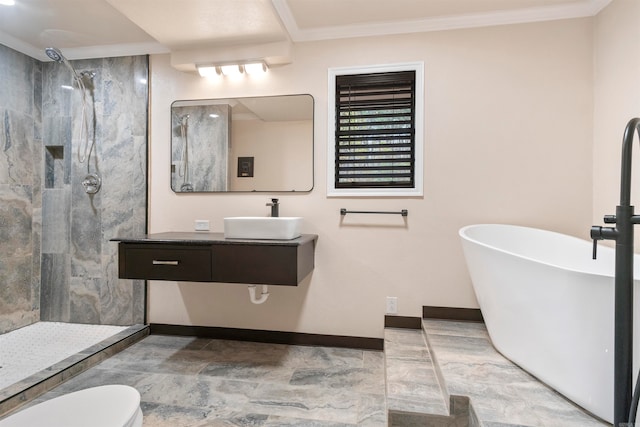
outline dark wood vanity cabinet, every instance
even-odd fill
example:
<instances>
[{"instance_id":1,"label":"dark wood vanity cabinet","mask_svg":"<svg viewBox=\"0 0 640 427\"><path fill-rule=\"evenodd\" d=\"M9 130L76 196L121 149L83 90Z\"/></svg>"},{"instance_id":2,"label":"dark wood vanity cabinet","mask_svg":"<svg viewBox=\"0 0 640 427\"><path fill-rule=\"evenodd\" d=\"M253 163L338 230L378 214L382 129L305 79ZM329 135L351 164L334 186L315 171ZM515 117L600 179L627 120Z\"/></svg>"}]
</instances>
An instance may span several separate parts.
<instances>
[{"instance_id":1,"label":"dark wood vanity cabinet","mask_svg":"<svg viewBox=\"0 0 640 427\"><path fill-rule=\"evenodd\" d=\"M292 240L253 240L225 239L223 233L176 233L148 234L140 238L118 238L113 240L119 243L119 277L126 279L167 280L176 281L215 282L296 286L313 270L316 235L304 235Z\"/></svg>"}]
</instances>

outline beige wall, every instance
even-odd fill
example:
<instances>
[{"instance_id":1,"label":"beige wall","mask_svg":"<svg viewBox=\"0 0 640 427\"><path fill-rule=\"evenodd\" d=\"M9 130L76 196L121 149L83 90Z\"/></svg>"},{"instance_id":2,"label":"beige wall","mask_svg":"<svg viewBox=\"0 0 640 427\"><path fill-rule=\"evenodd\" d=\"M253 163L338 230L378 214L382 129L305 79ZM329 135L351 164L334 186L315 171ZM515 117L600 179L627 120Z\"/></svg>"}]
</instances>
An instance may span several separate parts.
<instances>
[{"instance_id":1,"label":"beige wall","mask_svg":"<svg viewBox=\"0 0 640 427\"><path fill-rule=\"evenodd\" d=\"M592 219L592 130L593 102L592 19L580 19L543 23L370 38L303 43L295 45L293 64L274 68L262 79L213 82L173 70L166 55L151 56L150 232L192 230L194 219L210 219L213 231L222 231L222 217L237 215L268 215L267 201L273 196L281 198L281 215L304 216L303 232L319 234L314 271L299 287L270 287L271 298L260 306L250 304L246 285L151 282L149 304L149 322L291 331L325 334L382 337L386 296L397 296L400 316L421 316L421 306L477 307L457 234L462 225L487 222L510 223L541 227L587 238ZM294 94L309 93L315 97L315 189L308 194L174 194L169 187L169 105L177 99ZM327 133L327 69L333 67L425 61L425 151L424 198L330 198L326 197ZM338 215L341 207L356 210L410 210L406 220L399 216Z\"/></svg>"},{"instance_id":2,"label":"beige wall","mask_svg":"<svg viewBox=\"0 0 640 427\"><path fill-rule=\"evenodd\" d=\"M593 224L602 224L602 217L606 214L615 214L615 207L619 204L621 151L624 128L631 118L640 116L640 2L636 0L615 0L596 17L594 24L594 143L593 170L594 177L593 194ZM634 155L632 179L632 193L631 204L640 205L640 153L636 135L633 148ZM636 226L636 252L639 248L640 235Z\"/></svg>"}]
</instances>

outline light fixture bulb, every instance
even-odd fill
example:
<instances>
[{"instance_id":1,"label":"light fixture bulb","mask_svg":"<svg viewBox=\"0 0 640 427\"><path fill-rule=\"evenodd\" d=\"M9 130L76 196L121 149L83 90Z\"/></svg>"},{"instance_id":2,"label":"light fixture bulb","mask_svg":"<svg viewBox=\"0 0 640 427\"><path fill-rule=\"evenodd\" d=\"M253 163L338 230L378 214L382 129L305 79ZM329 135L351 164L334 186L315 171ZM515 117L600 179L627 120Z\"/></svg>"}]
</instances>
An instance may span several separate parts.
<instances>
[{"instance_id":1,"label":"light fixture bulb","mask_svg":"<svg viewBox=\"0 0 640 427\"><path fill-rule=\"evenodd\" d=\"M242 73L242 70L239 64L233 64L231 65L224 65L220 66L221 71L223 75L228 76L236 76Z\"/></svg>"},{"instance_id":2,"label":"light fixture bulb","mask_svg":"<svg viewBox=\"0 0 640 427\"><path fill-rule=\"evenodd\" d=\"M248 74L256 74L265 73L268 69L266 64L263 62L257 62L253 63L248 63L244 65L245 72Z\"/></svg>"},{"instance_id":3,"label":"light fixture bulb","mask_svg":"<svg viewBox=\"0 0 640 427\"><path fill-rule=\"evenodd\" d=\"M211 65L207 65L205 66L197 66L197 69L201 77L212 77L217 75L216 68L215 66Z\"/></svg>"}]
</instances>

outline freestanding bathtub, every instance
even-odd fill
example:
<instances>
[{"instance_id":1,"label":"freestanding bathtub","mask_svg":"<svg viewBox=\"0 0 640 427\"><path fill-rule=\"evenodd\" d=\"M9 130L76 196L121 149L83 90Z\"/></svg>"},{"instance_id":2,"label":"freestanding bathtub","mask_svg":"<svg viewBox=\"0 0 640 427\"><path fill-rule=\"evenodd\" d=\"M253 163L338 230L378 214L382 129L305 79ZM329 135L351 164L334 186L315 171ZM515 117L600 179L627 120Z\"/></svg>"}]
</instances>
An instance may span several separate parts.
<instances>
[{"instance_id":1,"label":"freestanding bathtub","mask_svg":"<svg viewBox=\"0 0 640 427\"><path fill-rule=\"evenodd\" d=\"M614 317L613 312L615 251L610 247L598 246L598 260L592 260L592 242L549 231L510 225L483 224L464 227L459 231L467 264L477 299L493 344L503 355L557 391L595 415L609 422L613 422L613 369ZM634 307L640 307L640 290L639 285L640 260L637 254L634 260ZM640 352L638 316L634 316L634 373L637 373Z\"/></svg>"}]
</instances>

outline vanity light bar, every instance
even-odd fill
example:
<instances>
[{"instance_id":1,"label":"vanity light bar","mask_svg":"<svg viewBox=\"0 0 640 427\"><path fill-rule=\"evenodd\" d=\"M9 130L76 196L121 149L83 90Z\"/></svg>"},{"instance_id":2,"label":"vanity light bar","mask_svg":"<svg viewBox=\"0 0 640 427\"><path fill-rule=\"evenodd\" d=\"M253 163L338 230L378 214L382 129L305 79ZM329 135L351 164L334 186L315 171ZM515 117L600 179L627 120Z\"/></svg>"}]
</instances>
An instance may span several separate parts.
<instances>
[{"instance_id":1,"label":"vanity light bar","mask_svg":"<svg viewBox=\"0 0 640 427\"><path fill-rule=\"evenodd\" d=\"M197 65L196 67L200 76L203 77L212 77L221 75L228 76L238 76L243 73L250 74L254 74L265 73L268 69L267 65L263 60L258 62L254 62L242 64L231 64L217 65L213 64Z\"/></svg>"}]
</instances>

